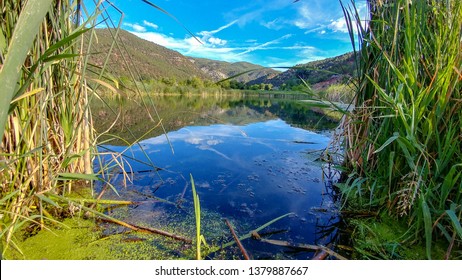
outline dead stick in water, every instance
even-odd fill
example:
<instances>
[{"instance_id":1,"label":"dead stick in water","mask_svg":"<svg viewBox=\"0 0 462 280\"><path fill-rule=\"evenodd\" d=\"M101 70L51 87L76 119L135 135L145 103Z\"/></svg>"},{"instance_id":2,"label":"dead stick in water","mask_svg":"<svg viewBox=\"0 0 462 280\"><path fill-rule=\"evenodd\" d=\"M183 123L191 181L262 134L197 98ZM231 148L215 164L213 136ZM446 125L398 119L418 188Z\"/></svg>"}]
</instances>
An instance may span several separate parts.
<instances>
[{"instance_id":1,"label":"dead stick in water","mask_svg":"<svg viewBox=\"0 0 462 280\"><path fill-rule=\"evenodd\" d=\"M175 239L187 243L192 244L192 240L188 238L174 234L161 230L153 228L146 227L134 225L129 223L114 219L110 219L99 217L99 219L103 221L117 224L131 229L136 231L143 232L152 233L161 235Z\"/></svg>"},{"instance_id":2,"label":"dead stick in water","mask_svg":"<svg viewBox=\"0 0 462 280\"><path fill-rule=\"evenodd\" d=\"M338 259L343 260L347 260L346 258L326 247L321 245L300 244L290 244L289 242L280 240L264 239L258 239L262 242L263 242L275 245L288 247L297 249L308 250L314 250L312 251L320 250L324 251L328 254L337 258Z\"/></svg>"},{"instance_id":3,"label":"dead stick in water","mask_svg":"<svg viewBox=\"0 0 462 280\"><path fill-rule=\"evenodd\" d=\"M312 258L311 260L323 260L329 255L326 251L322 250L320 252L316 253L315 254Z\"/></svg>"},{"instance_id":4,"label":"dead stick in water","mask_svg":"<svg viewBox=\"0 0 462 280\"><path fill-rule=\"evenodd\" d=\"M114 223L131 229L136 231L152 233L162 235L191 244L192 244L192 240L188 238L173 234L162 230L134 225L132 224L121 221L103 213L97 211L80 203L79 208L93 214L99 219L103 221L108 222ZM65 201L69 202L69 199L55 194L48 194L52 197Z\"/></svg>"},{"instance_id":5,"label":"dead stick in water","mask_svg":"<svg viewBox=\"0 0 462 280\"><path fill-rule=\"evenodd\" d=\"M249 256L246 251L236 234L234 230L231 225L227 219L225 219L225 221L230 230L231 234L232 234L234 239L237 244L243 255L246 260L250 260Z\"/></svg>"}]
</instances>

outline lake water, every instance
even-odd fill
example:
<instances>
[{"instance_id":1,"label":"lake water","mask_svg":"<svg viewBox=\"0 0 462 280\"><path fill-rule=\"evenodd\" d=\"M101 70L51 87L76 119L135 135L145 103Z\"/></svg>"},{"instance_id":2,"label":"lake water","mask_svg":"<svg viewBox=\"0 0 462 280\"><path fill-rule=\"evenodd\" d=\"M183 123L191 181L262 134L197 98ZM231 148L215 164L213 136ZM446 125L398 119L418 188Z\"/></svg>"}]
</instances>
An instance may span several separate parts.
<instances>
[{"instance_id":1,"label":"lake water","mask_svg":"<svg viewBox=\"0 0 462 280\"><path fill-rule=\"evenodd\" d=\"M165 121L177 125L168 131L167 137L162 135L145 138L130 147L117 144L101 145L100 152L119 152L124 155L118 160L125 165L111 169L110 183L118 190L121 199L148 202L111 213L127 221L158 227L184 223L181 217L188 217L185 227L191 228L194 212L190 179L192 174L202 209L202 232L207 242L219 247L233 240L224 220L230 220L239 236L246 234L282 215L292 213L258 232L265 239L284 241L287 246L271 244L250 238L243 241L244 246L254 259L307 259L313 255L313 251L300 250L297 246L305 244L326 245L335 241L339 221L332 182L336 180L337 173L319 159L321 152L329 145L330 131L335 124L298 102L283 100L262 100L234 98L211 103L209 107L203 106L196 112L183 108L168 112L177 119ZM215 253L209 254L208 258L235 258L240 254L235 245ZM101 160L106 164L113 158L106 154ZM106 198L116 198L112 192L107 192ZM192 97L188 105L192 107L195 101ZM122 169L128 172L126 177L121 173ZM156 202L153 197L163 199ZM162 109L159 113L162 119Z\"/></svg>"}]
</instances>

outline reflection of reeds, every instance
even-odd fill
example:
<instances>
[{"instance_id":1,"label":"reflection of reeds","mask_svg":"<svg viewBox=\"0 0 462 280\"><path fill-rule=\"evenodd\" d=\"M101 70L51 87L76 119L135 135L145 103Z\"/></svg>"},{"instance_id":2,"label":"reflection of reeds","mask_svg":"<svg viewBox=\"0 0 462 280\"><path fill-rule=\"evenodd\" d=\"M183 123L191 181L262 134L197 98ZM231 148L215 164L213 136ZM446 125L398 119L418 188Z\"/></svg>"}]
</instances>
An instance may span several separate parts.
<instances>
[{"instance_id":1,"label":"reflection of reeds","mask_svg":"<svg viewBox=\"0 0 462 280\"><path fill-rule=\"evenodd\" d=\"M462 152L461 140L462 132L462 90L461 83L462 55L461 51L462 17L462 3L458 1L368 1L370 20L366 23L361 19L354 5L344 9L353 41L355 30L359 31L360 54L358 87L355 109L344 125L346 159L352 174L342 189L349 196L360 196L365 204L375 206L385 206L391 212L406 217L414 238L418 240L421 233L425 235L428 259L432 257L432 242L440 233L449 245L448 254L453 245L462 243L462 228L460 222L462 214Z\"/></svg>"}]
</instances>

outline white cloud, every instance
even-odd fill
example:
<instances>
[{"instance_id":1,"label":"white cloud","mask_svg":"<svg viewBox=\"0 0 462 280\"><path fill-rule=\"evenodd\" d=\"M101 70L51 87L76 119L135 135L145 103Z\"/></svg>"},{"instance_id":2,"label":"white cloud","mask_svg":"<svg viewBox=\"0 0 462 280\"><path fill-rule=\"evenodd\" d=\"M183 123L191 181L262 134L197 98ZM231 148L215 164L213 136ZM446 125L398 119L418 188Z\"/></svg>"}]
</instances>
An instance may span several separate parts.
<instances>
[{"instance_id":1,"label":"white cloud","mask_svg":"<svg viewBox=\"0 0 462 280\"><path fill-rule=\"evenodd\" d=\"M301 64L304 64L312 61L324 59L329 57L325 52L316 48L312 46L300 46L297 45L293 46L283 47L282 50L295 52L291 59L286 59L282 60L278 59L273 59L266 62L269 67L289 67Z\"/></svg>"},{"instance_id":2,"label":"white cloud","mask_svg":"<svg viewBox=\"0 0 462 280\"><path fill-rule=\"evenodd\" d=\"M348 28L340 4L334 5L334 2L327 3L324 1L317 0L309 3L303 3L298 7L296 19L291 23L301 29L306 29L305 34L316 32L323 34L327 33L327 31L344 33L348 33ZM364 19L367 12L367 6L366 2L361 0L355 3L357 9L360 17Z\"/></svg>"},{"instance_id":3,"label":"white cloud","mask_svg":"<svg viewBox=\"0 0 462 280\"><path fill-rule=\"evenodd\" d=\"M242 47L234 47L236 48L225 47L225 40L213 37L208 41L201 45L194 37L182 38L178 38L155 32L131 32L136 36L174 50L178 51L183 54L186 55L198 57L205 57L210 59L214 59L235 62L243 59L239 56L236 54L246 49Z\"/></svg>"},{"instance_id":4,"label":"white cloud","mask_svg":"<svg viewBox=\"0 0 462 280\"><path fill-rule=\"evenodd\" d=\"M134 34L139 37L152 42L163 46L168 48L177 49L179 48L182 49L186 46L186 44L183 40L179 40L160 33L154 32L131 32Z\"/></svg>"},{"instance_id":5,"label":"white cloud","mask_svg":"<svg viewBox=\"0 0 462 280\"><path fill-rule=\"evenodd\" d=\"M155 24L145 20L143 22L144 25L150 27L154 29L158 29L158 25Z\"/></svg>"},{"instance_id":6,"label":"white cloud","mask_svg":"<svg viewBox=\"0 0 462 280\"><path fill-rule=\"evenodd\" d=\"M282 41L290 38L293 34L287 34L274 40L258 44L257 40L252 40L241 45L232 47L226 46L229 43L222 39L210 37L208 41L203 44L198 43L193 37L183 38L178 38L155 32L131 32L137 36L168 48L176 50L185 55L196 57L200 57L231 62L246 61L257 63L261 63L267 66L273 67L284 66L290 66L301 63L304 63L318 59L328 57L322 55L319 50L314 47L305 45L295 45L289 46L277 45ZM279 60L275 58L268 58L264 61L255 62L249 54L256 51L264 51L266 50L275 50L295 52L292 60Z\"/></svg>"},{"instance_id":7,"label":"white cloud","mask_svg":"<svg viewBox=\"0 0 462 280\"><path fill-rule=\"evenodd\" d=\"M222 46L226 45L228 41L224 39L219 38L213 35L232 26L237 23L237 20L234 20L225 25L222 26L214 30L210 31L201 31L197 33L197 34L201 36L200 40L206 45L209 44L212 46Z\"/></svg>"},{"instance_id":8,"label":"white cloud","mask_svg":"<svg viewBox=\"0 0 462 280\"><path fill-rule=\"evenodd\" d=\"M192 48L199 47L204 45L203 41L199 42L197 36L196 38L192 37L189 37L185 39L182 40L187 43L187 47Z\"/></svg>"},{"instance_id":9,"label":"white cloud","mask_svg":"<svg viewBox=\"0 0 462 280\"><path fill-rule=\"evenodd\" d=\"M133 31L140 32L145 32L147 31L145 27L140 25L136 23L134 24L128 23L124 23L123 25L128 27L132 29Z\"/></svg>"},{"instance_id":10,"label":"white cloud","mask_svg":"<svg viewBox=\"0 0 462 280\"><path fill-rule=\"evenodd\" d=\"M306 2L301 2L297 9L297 14L295 18L292 22L292 24L301 29L306 29L310 30L314 29L319 28L328 24L332 18L338 18L342 13L339 4L337 7L330 5L324 1L310 1L310 3Z\"/></svg>"},{"instance_id":11,"label":"white cloud","mask_svg":"<svg viewBox=\"0 0 462 280\"><path fill-rule=\"evenodd\" d=\"M207 41L211 44L215 46L221 46L226 45L227 41L228 40L219 39L221 38L210 37Z\"/></svg>"},{"instance_id":12,"label":"white cloud","mask_svg":"<svg viewBox=\"0 0 462 280\"><path fill-rule=\"evenodd\" d=\"M340 18L336 20L331 20L331 22L328 26L328 28L335 32L337 32L348 33L348 29L345 18Z\"/></svg>"}]
</instances>

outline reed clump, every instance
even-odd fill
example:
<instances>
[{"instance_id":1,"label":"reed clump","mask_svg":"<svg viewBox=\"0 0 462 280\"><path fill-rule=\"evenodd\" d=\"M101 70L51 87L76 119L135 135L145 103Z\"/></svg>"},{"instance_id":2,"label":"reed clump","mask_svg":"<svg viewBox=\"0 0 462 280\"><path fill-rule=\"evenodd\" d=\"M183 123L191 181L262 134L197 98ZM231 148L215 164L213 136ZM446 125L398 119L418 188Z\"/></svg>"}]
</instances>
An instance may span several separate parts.
<instances>
[{"instance_id":1,"label":"reed clump","mask_svg":"<svg viewBox=\"0 0 462 280\"><path fill-rule=\"evenodd\" d=\"M462 1L415 1L405 0L387 1L369 0L368 5L368 20L362 19L354 5L343 5L354 47L360 46L358 65L359 73L354 111L347 116L344 127L346 162L350 175L341 186L344 195L347 199L356 198L363 206L383 208L391 215L407 222L410 230L399 240L425 243L427 258L432 258L432 246L438 241L447 243L447 258L459 254L462 243L462 229L460 221L462 212ZM356 42L355 31L359 36Z\"/></svg>"},{"instance_id":2,"label":"reed clump","mask_svg":"<svg viewBox=\"0 0 462 280\"><path fill-rule=\"evenodd\" d=\"M3 252L11 245L15 244L14 233L30 222L44 228L46 219L54 219L47 210L49 206L60 208L58 204L48 197L49 193L65 195L71 192L76 180L90 180L96 178L93 174L92 159L94 141L88 101L89 94L85 79L85 67L81 36L86 31L84 23L80 23L81 11L80 1L43 1L38 4L43 9L42 14L36 12L33 1L0 1L0 65L0 76L2 80L11 80L15 86L8 88L6 83L0 84L2 102L0 106L6 125L1 124L0 171L0 234ZM15 51L22 42L17 40L24 35L30 38L30 44L22 45L25 50L22 55ZM32 17L24 20L25 15ZM40 22L34 26L33 21ZM90 21L92 15L87 15ZM9 69L16 69L13 73Z\"/></svg>"},{"instance_id":3,"label":"reed clump","mask_svg":"<svg viewBox=\"0 0 462 280\"><path fill-rule=\"evenodd\" d=\"M107 75L107 61L114 50L124 57L124 66L133 69L129 58L124 56L118 35L124 14L109 1L89 1L84 3L80 0L54 0L32 1L12 0L0 2L0 140L0 258L4 258L6 251L12 249L22 254L19 244L26 228L41 229L56 223L63 216L84 214L89 217L98 216L127 227L132 226L105 215L96 206L106 203L101 198L107 189L115 190L111 183L111 170L122 170L123 183L130 179L121 153L109 151L98 151L99 138L108 132L95 132L90 111L91 98L96 98L108 105L101 95L110 91L115 98L122 99L118 81ZM93 26L110 26L112 41L102 65L91 65L89 58L95 51L93 42L97 36ZM76 185L90 186L95 181L102 181L104 185L96 199L90 198L78 199L72 198ZM145 94L143 105L153 125L145 134L159 126L165 131L151 98ZM138 72L130 70L131 83L136 89L131 91L142 97L142 88L146 89ZM109 14L109 9L120 15L118 26L114 24L114 17ZM113 127L119 118L121 110L109 109L115 117ZM119 205L132 202L110 201L109 204ZM156 119L152 117L148 109L153 109ZM131 129L125 127L133 137ZM91 187L91 196L95 195Z\"/></svg>"}]
</instances>

